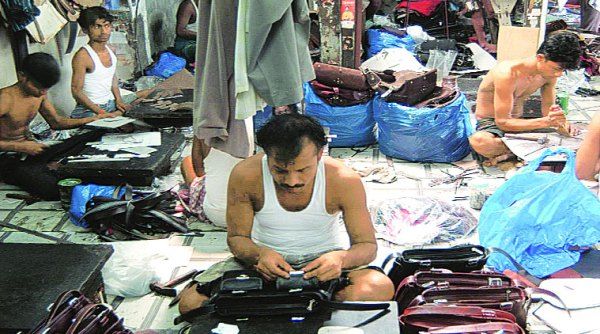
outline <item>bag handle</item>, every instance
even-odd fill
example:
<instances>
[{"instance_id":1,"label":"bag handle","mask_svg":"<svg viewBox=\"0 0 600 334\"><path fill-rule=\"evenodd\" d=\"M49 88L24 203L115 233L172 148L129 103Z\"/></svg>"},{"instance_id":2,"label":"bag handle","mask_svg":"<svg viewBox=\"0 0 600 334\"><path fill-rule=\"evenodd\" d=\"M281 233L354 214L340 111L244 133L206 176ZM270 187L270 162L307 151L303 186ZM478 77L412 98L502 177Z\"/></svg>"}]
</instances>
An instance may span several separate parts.
<instances>
[{"instance_id":1,"label":"bag handle","mask_svg":"<svg viewBox=\"0 0 600 334\"><path fill-rule=\"evenodd\" d=\"M574 176L575 174L575 155L574 151L563 147L559 147L557 148L549 148L543 151L540 156L536 159L532 161L526 166L521 169L521 173L530 172L536 171L544 160L548 157L560 154L565 154L567 157L566 166L560 174L567 173Z\"/></svg>"}]
</instances>

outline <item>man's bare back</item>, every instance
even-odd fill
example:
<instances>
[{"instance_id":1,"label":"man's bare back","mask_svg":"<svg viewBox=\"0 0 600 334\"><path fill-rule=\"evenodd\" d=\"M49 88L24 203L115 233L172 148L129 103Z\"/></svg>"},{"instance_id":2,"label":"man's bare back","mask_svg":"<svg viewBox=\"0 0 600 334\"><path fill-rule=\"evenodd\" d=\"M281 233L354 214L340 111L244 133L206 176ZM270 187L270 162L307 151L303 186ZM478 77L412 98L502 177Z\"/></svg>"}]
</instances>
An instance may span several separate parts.
<instances>
[{"instance_id":1,"label":"man's bare back","mask_svg":"<svg viewBox=\"0 0 600 334\"><path fill-rule=\"evenodd\" d=\"M525 102L532 94L545 85L551 83L552 79L545 78L538 74L532 76L517 69L518 61L507 61L500 63L487 73L483 79L478 90L476 115L477 119L488 118L495 118L494 102L495 86L495 82L499 79L509 78L514 82L513 91L513 105L509 116L512 118L520 118L523 114L523 106Z\"/></svg>"}]
</instances>

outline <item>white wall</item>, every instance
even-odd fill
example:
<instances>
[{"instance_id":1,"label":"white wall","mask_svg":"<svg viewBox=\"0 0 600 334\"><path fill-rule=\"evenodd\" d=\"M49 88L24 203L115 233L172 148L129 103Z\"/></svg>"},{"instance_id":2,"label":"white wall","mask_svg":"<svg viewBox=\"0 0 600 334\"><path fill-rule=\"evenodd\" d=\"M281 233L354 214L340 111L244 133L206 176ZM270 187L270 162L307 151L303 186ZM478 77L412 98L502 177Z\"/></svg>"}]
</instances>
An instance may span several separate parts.
<instances>
[{"instance_id":1,"label":"white wall","mask_svg":"<svg viewBox=\"0 0 600 334\"><path fill-rule=\"evenodd\" d=\"M29 43L29 53L40 52L45 52L50 54L56 58L61 67L61 79L59 83L50 89L49 94L50 99L60 112L68 116L75 105L75 102L71 95L70 86L71 77L72 73L71 64L72 57L76 50L77 50L87 42L87 36L78 35L74 51L69 54L59 55L56 39L60 38L65 49L68 43L68 28L66 27L52 40L45 44ZM11 85L16 82L16 70L9 39L5 27L0 27L0 87L5 87Z\"/></svg>"}]
</instances>

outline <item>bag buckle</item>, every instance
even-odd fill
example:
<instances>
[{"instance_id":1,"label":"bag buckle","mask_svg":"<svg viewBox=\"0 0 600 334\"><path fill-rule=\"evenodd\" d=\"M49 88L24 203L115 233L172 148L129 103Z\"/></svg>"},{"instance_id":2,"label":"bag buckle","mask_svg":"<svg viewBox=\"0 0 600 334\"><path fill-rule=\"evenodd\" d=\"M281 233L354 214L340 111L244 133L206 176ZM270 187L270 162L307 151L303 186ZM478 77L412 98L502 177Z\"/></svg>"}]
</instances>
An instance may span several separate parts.
<instances>
[{"instance_id":1,"label":"bag buckle","mask_svg":"<svg viewBox=\"0 0 600 334\"><path fill-rule=\"evenodd\" d=\"M503 310L508 311L512 310L513 306L513 302L504 302L500 303L500 309Z\"/></svg>"},{"instance_id":2,"label":"bag buckle","mask_svg":"<svg viewBox=\"0 0 600 334\"><path fill-rule=\"evenodd\" d=\"M310 312L312 312L314 308L314 303L315 305L316 301L315 299L311 299L309 302L308 307L307 305L307 310Z\"/></svg>"},{"instance_id":3,"label":"bag buckle","mask_svg":"<svg viewBox=\"0 0 600 334\"><path fill-rule=\"evenodd\" d=\"M496 277L492 277L488 278L488 285L490 286L497 287L501 287L502 285L502 280L500 278Z\"/></svg>"},{"instance_id":4,"label":"bag buckle","mask_svg":"<svg viewBox=\"0 0 600 334\"><path fill-rule=\"evenodd\" d=\"M493 318L497 317L496 316L496 312L494 310L488 309L483 309L482 308L481 313L484 317Z\"/></svg>"},{"instance_id":5,"label":"bag buckle","mask_svg":"<svg viewBox=\"0 0 600 334\"><path fill-rule=\"evenodd\" d=\"M432 262L431 259L428 259L424 260L419 260L418 262L420 266L427 267L431 267Z\"/></svg>"}]
</instances>

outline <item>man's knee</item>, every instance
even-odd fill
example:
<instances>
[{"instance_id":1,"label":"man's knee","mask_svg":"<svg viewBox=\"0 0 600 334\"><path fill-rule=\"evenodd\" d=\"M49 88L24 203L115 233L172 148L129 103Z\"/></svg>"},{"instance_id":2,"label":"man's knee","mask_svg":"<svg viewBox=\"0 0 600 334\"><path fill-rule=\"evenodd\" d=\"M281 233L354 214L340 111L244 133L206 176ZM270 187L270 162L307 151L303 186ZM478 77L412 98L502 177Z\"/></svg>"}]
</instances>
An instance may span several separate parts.
<instances>
[{"instance_id":1,"label":"man's knee","mask_svg":"<svg viewBox=\"0 0 600 334\"><path fill-rule=\"evenodd\" d=\"M370 269L367 269L350 273L348 276L350 280L350 285L338 293L338 299L348 301L387 301L392 299L394 294L394 287L392 281L384 274L378 271Z\"/></svg>"},{"instance_id":2,"label":"man's knee","mask_svg":"<svg viewBox=\"0 0 600 334\"><path fill-rule=\"evenodd\" d=\"M470 137L469 138L469 142L472 148L476 151L477 151L494 144L494 139L495 139L494 135L486 131L479 131L475 133Z\"/></svg>"},{"instance_id":3,"label":"man's knee","mask_svg":"<svg viewBox=\"0 0 600 334\"><path fill-rule=\"evenodd\" d=\"M183 314L187 313L201 306L208 298L208 297L199 293L196 289L198 283L194 283L180 292L179 311L182 315Z\"/></svg>"}]
</instances>

